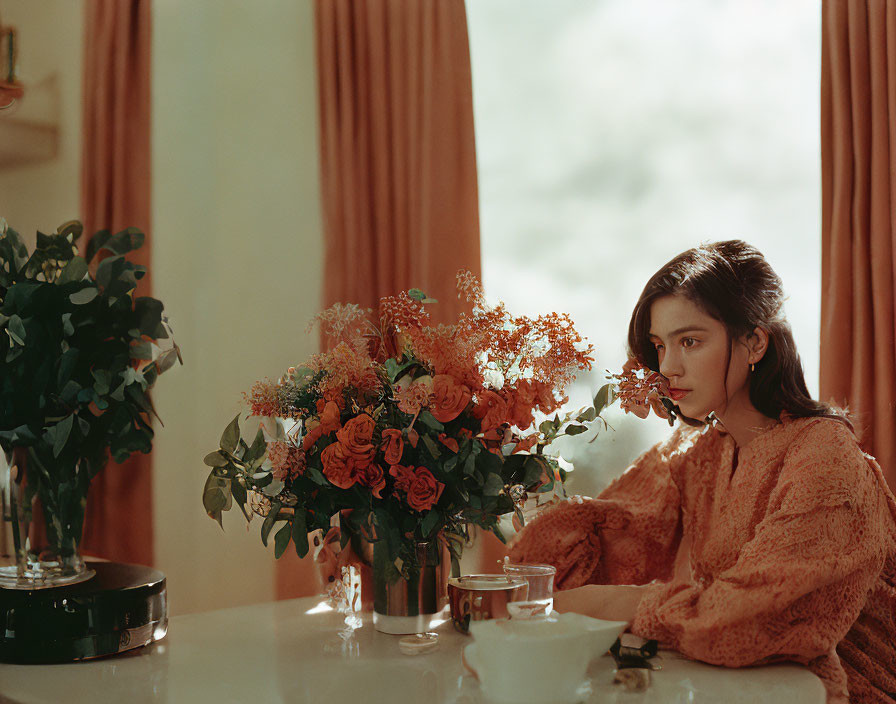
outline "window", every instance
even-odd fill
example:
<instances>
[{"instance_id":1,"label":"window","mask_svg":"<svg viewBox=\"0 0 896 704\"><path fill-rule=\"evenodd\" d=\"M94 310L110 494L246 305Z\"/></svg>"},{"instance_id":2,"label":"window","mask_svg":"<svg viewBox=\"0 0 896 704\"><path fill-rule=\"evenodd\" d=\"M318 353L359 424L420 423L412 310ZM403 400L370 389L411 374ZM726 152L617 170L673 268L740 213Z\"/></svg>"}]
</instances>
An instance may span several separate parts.
<instances>
[{"instance_id":1,"label":"window","mask_svg":"<svg viewBox=\"0 0 896 704\"><path fill-rule=\"evenodd\" d=\"M741 238L760 248L781 276L789 297L786 307L802 357L810 391L817 395L820 286L820 172L819 141L820 7L809 0L788 3L705 0L635 3L626 0L527 2L503 0L467 0L478 150L484 279L487 295L505 300L511 310L531 314L553 310L566 311L597 348L595 370L572 389L570 404L583 405L603 382L604 370L621 368L629 314L648 277L674 255L703 241ZM607 416L616 431L588 445L589 434L568 440L561 452L578 466L570 490L595 494L639 453L669 431L664 421L644 422L612 412Z\"/></svg>"}]
</instances>

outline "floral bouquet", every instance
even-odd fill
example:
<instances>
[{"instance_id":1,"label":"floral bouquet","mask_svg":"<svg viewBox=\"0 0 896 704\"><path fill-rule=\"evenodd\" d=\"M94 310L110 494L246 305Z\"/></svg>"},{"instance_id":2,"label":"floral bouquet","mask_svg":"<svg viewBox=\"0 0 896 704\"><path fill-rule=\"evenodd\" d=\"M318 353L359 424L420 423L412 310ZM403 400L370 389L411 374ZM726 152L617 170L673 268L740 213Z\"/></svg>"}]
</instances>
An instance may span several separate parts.
<instances>
[{"instance_id":1,"label":"floral bouquet","mask_svg":"<svg viewBox=\"0 0 896 704\"><path fill-rule=\"evenodd\" d=\"M554 313L533 318L511 315L503 305L487 306L479 282L468 272L458 274L458 292L472 304L472 312L461 314L453 324L432 325L427 307L434 302L417 289L381 299L375 312L340 303L315 317L329 346L299 366L290 368L279 380L258 382L246 396L252 415L262 419L252 442L241 439L239 415L226 427L219 448L204 458L211 469L203 494L205 510L217 521L235 502L248 522L255 514L262 519L261 537L265 546L273 532L276 557L282 556L291 541L300 557L309 551L309 533L320 531L313 540L331 550L337 516L340 548L355 538L377 544L385 558L376 560L389 579L410 578L419 567L417 546L424 541L439 541L448 548L454 574L471 524L492 532L503 541L499 518L514 511L522 519L520 508L528 493L561 489L565 473L544 449L556 436L582 433L612 399L611 384L598 391L595 407L561 416L556 412L566 400L564 392L578 371L591 369L592 347L583 341L566 315ZM536 413L547 418L535 428Z\"/></svg>"}]
</instances>

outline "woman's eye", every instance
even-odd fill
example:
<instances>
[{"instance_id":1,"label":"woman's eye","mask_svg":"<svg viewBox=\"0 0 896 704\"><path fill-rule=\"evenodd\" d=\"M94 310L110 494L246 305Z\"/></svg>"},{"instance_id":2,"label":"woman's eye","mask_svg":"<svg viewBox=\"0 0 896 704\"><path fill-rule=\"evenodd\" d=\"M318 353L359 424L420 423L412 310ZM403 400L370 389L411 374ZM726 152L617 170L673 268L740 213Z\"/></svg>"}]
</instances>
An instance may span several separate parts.
<instances>
[{"instance_id":1,"label":"woman's eye","mask_svg":"<svg viewBox=\"0 0 896 704\"><path fill-rule=\"evenodd\" d=\"M689 348L694 346L697 344L697 340L693 338L682 338L682 344L685 348Z\"/></svg>"},{"instance_id":2,"label":"woman's eye","mask_svg":"<svg viewBox=\"0 0 896 704\"><path fill-rule=\"evenodd\" d=\"M658 352L664 349L664 346L660 344L655 344L655 348L657 352Z\"/></svg>"}]
</instances>

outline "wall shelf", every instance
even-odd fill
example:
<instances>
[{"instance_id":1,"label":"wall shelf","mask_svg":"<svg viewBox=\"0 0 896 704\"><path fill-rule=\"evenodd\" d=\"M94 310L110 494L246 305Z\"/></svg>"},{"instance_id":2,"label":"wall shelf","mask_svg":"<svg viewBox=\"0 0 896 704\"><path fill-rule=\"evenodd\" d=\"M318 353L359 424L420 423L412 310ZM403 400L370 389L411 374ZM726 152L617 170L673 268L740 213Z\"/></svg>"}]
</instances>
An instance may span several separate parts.
<instances>
[{"instance_id":1,"label":"wall shelf","mask_svg":"<svg viewBox=\"0 0 896 704\"><path fill-rule=\"evenodd\" d=\"M38 83L26 86L24 97L12 107L0 112L0 169L52 160L57 156L59 145L59 101L58 78L55 73Z\"/></svg>"}]
</instances>

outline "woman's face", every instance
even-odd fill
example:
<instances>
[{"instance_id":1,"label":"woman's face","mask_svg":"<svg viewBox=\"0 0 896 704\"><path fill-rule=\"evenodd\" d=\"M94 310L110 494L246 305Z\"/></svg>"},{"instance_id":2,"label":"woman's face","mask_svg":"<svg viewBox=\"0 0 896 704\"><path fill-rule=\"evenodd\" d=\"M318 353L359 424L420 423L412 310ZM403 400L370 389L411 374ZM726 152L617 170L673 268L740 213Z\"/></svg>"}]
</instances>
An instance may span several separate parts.
<instances>
[{"instance_id":1,"label":"woman's face","mask_svg":"<svg viewBox=\"0 0 896 704\"><path fill-rule=\"evenodd\" d=\"M660 373L669 380L672 398L686 416L703 421L711 411L721 416L733 400L747 391L749 349L744 345L738 344L731 345L724 325L704 312L695 304L683 296L669 295L655 300L650 309L650 340L657 349Z\"/></svg>"}]
</instances>

